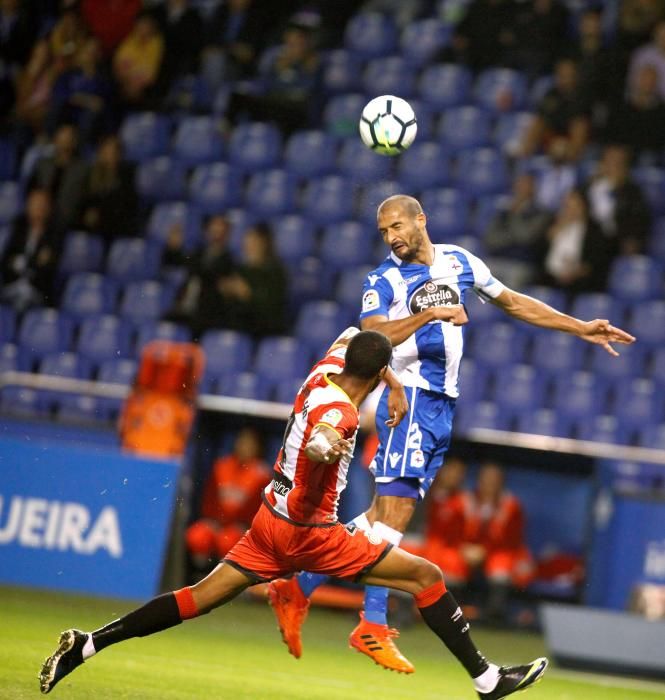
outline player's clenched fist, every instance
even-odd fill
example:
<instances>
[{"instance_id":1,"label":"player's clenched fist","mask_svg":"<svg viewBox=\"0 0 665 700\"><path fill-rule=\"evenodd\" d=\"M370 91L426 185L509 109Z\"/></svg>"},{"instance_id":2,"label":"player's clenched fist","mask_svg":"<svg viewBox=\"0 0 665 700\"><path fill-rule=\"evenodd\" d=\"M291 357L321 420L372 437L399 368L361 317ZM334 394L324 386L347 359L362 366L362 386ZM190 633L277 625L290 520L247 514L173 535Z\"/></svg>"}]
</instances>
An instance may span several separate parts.
<instances>
[{"instance_id":1,"label":"player's clenched fist","mask_svg":"<svg viewBox=\"0 0 665 700\"><path fill-rule=\"evenodd\" d=\"M466 324L468 321L468 317L465 309L462 304L432 307L432 310L435 320L446 321L458 326Z\"/></svg>"}]
</instances>

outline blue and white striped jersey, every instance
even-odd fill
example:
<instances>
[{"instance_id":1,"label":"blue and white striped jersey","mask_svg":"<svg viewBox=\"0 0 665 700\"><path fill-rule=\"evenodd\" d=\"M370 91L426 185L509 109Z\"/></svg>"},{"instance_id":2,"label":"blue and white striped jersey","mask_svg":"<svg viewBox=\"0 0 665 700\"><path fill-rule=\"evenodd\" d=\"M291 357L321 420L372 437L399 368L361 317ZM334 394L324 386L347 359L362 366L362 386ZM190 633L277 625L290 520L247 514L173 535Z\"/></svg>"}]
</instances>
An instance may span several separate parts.
<instances>
[{"instance_id":1,"label":"blue and white striped jersey","mask_svg":"<svg viewBox=\"0 0 665 700\"><path fill-rule=\"evenodd\" d=\"M363 288L361 320L373 315L384 315L390 320L405 318L429 307L464 303L466 293L471 289L484 300L497 297L506 287L493 277L486 264L463 248L454 245L434 244L434 262L432 266L404 262L391 252L380 266L368 274ZM394 348L392 366L405 386L414 386L445 394L452 398L458 397L457 381L459 368L463 350L464 327L457 327L448 322L434 321L420 328L404 342Z\"/></svg>"}]
</instances>

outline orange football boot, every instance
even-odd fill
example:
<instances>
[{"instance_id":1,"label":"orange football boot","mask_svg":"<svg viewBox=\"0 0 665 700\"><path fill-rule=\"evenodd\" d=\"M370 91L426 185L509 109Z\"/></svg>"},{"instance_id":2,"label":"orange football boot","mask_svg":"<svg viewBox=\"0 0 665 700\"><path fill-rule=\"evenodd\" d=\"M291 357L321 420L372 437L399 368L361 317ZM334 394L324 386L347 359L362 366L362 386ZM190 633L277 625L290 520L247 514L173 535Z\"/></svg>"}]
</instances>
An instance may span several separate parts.
<instances>
[{"instance_id":1,"label":"orange football boot","mask_svg":"<svg viewBox=\"0 0 665 700\"><path fill-rule=\"evenodd\" d=\"M269 602L276 616L283 641L287 646L290 654L299 659L302 653L301 628L307 616L310 603L301 590L296 577L287 579L276 579L268 584L268 594Z\"/></svg>"},{"instance_id":2,"label":"orange football boot","mask_svg":"<svg viewBox=\"0 0 665 700\"><path fill-rule=\"evenodd\" d=\"M387 669L409 674L415 671L414 666L401 653L392 640L400 635L398 630L387 626L366 621L363 612L360 612L361 621L351 634L349 638L349 646L370 657L377 664Z\"/></svg>"}]
</instances>

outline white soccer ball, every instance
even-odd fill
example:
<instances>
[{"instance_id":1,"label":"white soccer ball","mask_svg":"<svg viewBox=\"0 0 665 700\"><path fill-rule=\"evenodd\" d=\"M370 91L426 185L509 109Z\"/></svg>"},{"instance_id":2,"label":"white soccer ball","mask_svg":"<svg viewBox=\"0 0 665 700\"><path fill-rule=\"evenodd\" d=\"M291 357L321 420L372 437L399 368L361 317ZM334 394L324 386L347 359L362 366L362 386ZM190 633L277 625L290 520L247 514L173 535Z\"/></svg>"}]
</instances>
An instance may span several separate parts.
<instances>
[{"instance_id":1,"label":"white soccer ball","mask_svg":"<svg viewBox=\"0 0 665 700\"><path fill-rule=\"evenodd\" d=\"M384 95L373 99L364 107L359 124L360 135L364 144L375 152L383 155L392 156L400 154L412 144L417 134L417 122L415 114L410 104L404 99L391 95Z\"/></svg>"}]
</instances>

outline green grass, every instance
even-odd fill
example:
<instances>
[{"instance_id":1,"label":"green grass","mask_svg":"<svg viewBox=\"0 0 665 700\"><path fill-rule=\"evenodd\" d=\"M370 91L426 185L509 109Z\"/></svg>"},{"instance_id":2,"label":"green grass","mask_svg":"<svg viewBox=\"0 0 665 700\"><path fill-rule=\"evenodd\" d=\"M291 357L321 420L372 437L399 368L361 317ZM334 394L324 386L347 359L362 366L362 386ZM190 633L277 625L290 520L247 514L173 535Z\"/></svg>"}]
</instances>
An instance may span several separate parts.
<instances>
[{"instance_id":1,"label":"green grass","mask_svg":"<svg viewBox=\"0 0 665 700\"><path fill-rule=\"evenodd\" d=\"M477 697L460 666L421 623L403 632L398 646L416 664L417 672L409 677L390 673L372 664L367 658L347 648L346 638L355 623L355 615L313 609L304 631L304 655L299 661L290 657L281 642L270 608L262 603L237 601L211 614L150 638L129 641L105 651L59 684L50 697L71 700L204 700L227 697L236 700L351 700L355 698L415 700L472 700ZM0 639L0 698L19 700L39 697L37 675L41 663L54 647L60 631L68 627L95 628L132 608L129 603L2 588ZM524 696L538 700L635 700L665 698L665 685L591 676L580 676L551 669L543 681ZM501 662L527 661L546 652L540 636L473 630L476 642L492 659Z\"/></svg>"}]
</instances>

